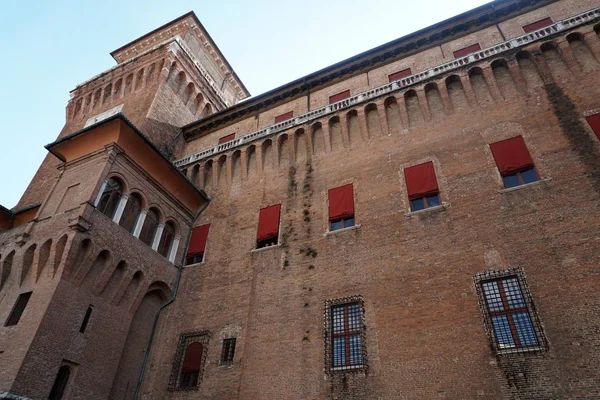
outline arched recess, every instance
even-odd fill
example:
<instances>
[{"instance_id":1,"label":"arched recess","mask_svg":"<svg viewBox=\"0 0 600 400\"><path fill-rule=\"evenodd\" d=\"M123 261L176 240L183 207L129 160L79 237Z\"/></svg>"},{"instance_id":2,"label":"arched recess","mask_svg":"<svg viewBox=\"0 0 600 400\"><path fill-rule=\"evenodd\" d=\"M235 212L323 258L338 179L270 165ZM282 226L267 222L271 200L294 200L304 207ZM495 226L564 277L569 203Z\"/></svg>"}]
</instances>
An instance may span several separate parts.
<instances>
[{"instance_id":1,"label":"arched recess","mask_svg":"<svg viewBox=\"0 0 600 400\"><path fill-rule=\"evenodd\" d=\"M110 264L112 257L110 252L105 249L100 252L96 257L94 261L89 269L85 274L82 280L82 284L86 286L91 288L97 285L99 279L103 272Z\"/></svg>"},{"instance_id":2,"label":"arched recess","mask_svg":"<svg viewBox=\"0 0 600 400\"><path fill-rule=\"evenodd\" d=\"M422 114L419 100L418 96L415 90L410 90L405 92L404 96L408 114L409 120L409 125L413 125L425 121Z\"/></svg>"},{"instance_id":3,"label":"arched recess","mask_svg":"<svg viewBox=\"0 0 600 400\"><path fill-rule=\"evenodd\" d=\"M503 59L498 59L493 61L491 65L492 71L498 87L502 95L505 100L509 100L514 97L518 95L517 89L509 70L507 62Z\"/></svg>"},{"instance_id":4,"label":"arched recess","mask_svg":"<svg viewBox=\"0 0 600 400\"><path fill-rule=\"evenodd\" d=\"M81 111L83 102L83 100L84 99L80 98L75 102L75 108L73 113L73 117L77 116Z\"/></svg>"},{"instance_id":5,"label":"arched recess","mask_svg":"<svg viewBox=\"0 0 600 400\"><path fill-rule=\"evenodd\" d=\"M198 93L195 98L192 104L191 111L195 116L199 111L201 108L202 104L204 100L202 94L200 93Z\"/></svg>"},{"instance_id":6,"label":"arched recess","mask_svg":"<svg viewBox=\"0 0 600 400\"><path fill-rule=\"evenodd\" d=\"M130 399L134 392L140 372L142 363L145 355L150 337L155 316L158 308L170 298L168 287L164 282L154 282L149 288L140 303L133 316L115 377L112 387L110 399Z\"/></svg>"},{"instance_id":7,"label":"arched recess","mask_svg":"<svg viewBox=\"0 0 600 400\"><path fill-rule=\"evenodd\" d=\"M329 127L330 136L331 150L333 151L338 150L343 148L343 143L341 127L340 120L338 116L334 116L328 121Z\"/></svg>"},{"instance_id":8,"label":"arched recess","mask_svg":"<svg viewBox=\"0 0 600 400\"><path fill-rule=\"evenodd\" d=\"M372 138L382 136L383 132L380 122L379 115L376 104L372 103L366 106L365 109L366 120L367 124L368 136Z\"/></svg>"},{"instance_id":9,"label":"arched recess","mask_svg":"<svg viewBox=\"0 0 600 400\"><path fill-rule=\"evenodd\" d=\"M103 297L107 299L114 299L121 285L127 270L127 264L125 261L121 260L117 265L113 271L107 283L101 291L100 294Z\"/></svg>"},{"instance_id":10,"label":"arched recess","mask_svg":"<svg viewBox=\"0 0 600 400\"><path fill-rule=\"evenodd\" d=\"M70 366L64 365L59 368L59 369L56 377L48 397L49 400L62 400L71 374Z\"/></svg>"},{"instance_id":11,"label":"arched recess","mask_svg":"<svg viewBox=\"0 0 600 400\"><path fill-rule=\"evenodd\" d=\"M197 164L192 167L192 173L190 179L194 185L199 186L199 178L200 164Z\"/></svg>"},{"instance_id":12,"label":"arched recess","mask_svg":"<svg viewBox=\"0 0 600 400\"><path fill-rule=\"evenodd\" d=\"M519 66L520 71L527 85L528 89L533 87L537 87L542 85L542 81L537 69L532 59L530 54L526 51L521 51L516 54L516 59Z\"/></svg>"},{"instance_id":13,"label":"arched recess","mask_svg":"<svg viewBox=\"0 0 600 400\"><path fill-rule=\"evenodd\" d=\"M241 168L241 150L237 150L232 153L231 163L232 183L237 183L241 181L241 177L242 173Z\"/></svg>"},{"instance_id":14,"label":"arched recess","mask_svg":"<svg viewBox=\"0 0 600 400\"><path fill-rule=\"evenodd\" d=\"M253 176L258 173L257 172L257 160L256 147L255 145L251 145L247 148L246 152L247 172L248 176Z\"/></svg>"},{"instance_id":15,"label":"arched recess","mask_svg":"<svg viewBox=\"0 0 600 400\"><path fill-rule=\"evenodd\" d=\"M211 160L207 160L209 161L206 161L203 167L203 185L204 189L205 189L212 186L213 176L213 161Z\"/></svg>"},{"instance_id":16,"label":"arched recess","mask_svg":"<svg viewBox=\"0 0 600 400\"><path fill-rule=\"evenodd\" d=\"M78 246L76 256L73 264L69 265L65 265L65 268L63 274L63 279L68 279L71 275L76 276L79 271L86 263L89 256L93 249L92 243L90 239L86 238L81 241Z\"/></svg>"},{"instance_id":17,"label":"arched recess","mask_svg":"<svg viewBox=\"0 0 600 400\"><path fill-rule=\"evenodd\" d=\"M155 71L156 67L156 63L153 63L148 67L146 77L146 82L151 82L154 78Z\"/></svg>"},{"instance_id":18,"label":"arched recess","mask_svg":"<svg viewBox=\"0 0 600 400\"><path fill-rule=\"evenodd\" d=\"M287 134L283 134L278 137L277 141L279 152L279 167L286 166L290 164L290 147Z\"/></svg>"},{"instance_id":19,"label":"arched recess","mask_svg":"<svg viewBox=\"0 0 600 400\"><path fill-rule=\"evenodd\" d=\"M119 225L121 226L132 234L134 230L141 211L145 203L142 197L139 193L131 193L128 199L122 215L119 221Z\"/></svg>"},{"instance_id":20,"label":"arched recess","mask_svg":"<svg viewBox=\"0 0 600 400\"><path fill-rule=\"evenodd\" d=\"M85 104L83 112L85 114L89 112L91 108L92 102L92 95L90 92L86 97Z\"/></svg>"},{"instance_id":21,"label":"arched recess","mask_svg":"<svg viewBox=\"0 0 600 400\"><path fill-rule=\"evenodd\" d=\"M360 124L357 110L350 110L346 115L346 122L348 129L348 134L351 147L352 145L360 143L362 140Z\"/></svg>"},{"instance_id":22,"label":"arched recess","mask_svg":"<svg viewBox=\"0 0 600 400\"><path fill-rule=\"evenodd\" d=\"M103 105L104 105L108 104L111 100L112 92L112 83L110 83L105 87L104 91L103 100Z\"/></svg>"},{"instance_id":23,"label":"arched recess","mask_svg":"<svg viewBox=\"0 0 600 400\"><path fill-rule=\"evenodd\" d=\"M2 265L2 270L0 276L0 290L3 290L2 289L8 280L11 275L12 270L15 251L13 250L5 257L3 262Z\"/></svg>"},{"instance_id":24,"label":"arched recess","mask_svg":"<svg viewBox=\"0 0 600 400\"><path fill-rule=\"evenodd\" d=\"M177 227L174 221L170 220L165 223L162 234L157 251L166 258L168 258L172 246L174 242L174 239L177 233Z\"/></svg>"},{"instance_id":25,"label":"arched recess","mask_svg":"<svg viewBox=\"0 0 600 400\"><path fill-rule=\"evenodd\" d=\"M29 272L31 269L36 249L36 244L32 244L25 252L23 258L21 273L19 285L20 284L21 286L29 274Z\"/></svg>"},{"instance_id":26,"label":"arched recess","mask_svg":"<svg viewBox=\"0 0 600 400\"><path fill-rule=\"evenodd\" d=\"M271 139L266 139L261 145L261 149L263 165L263 170L267 168L268 167L273 167L274 165L274 153L272 141Z\"/></svg>"},{"instance_id":27,"label":"arched recess","mask_svg":"<svg viewBox=\"0 0 600 400\"><path fill-rule=\"evenodd\" d=\"M204 106L202 113L201 114L202 117L205 117L211 115L213 112L212 104L208 103Z\"/></svg>"},{"instance_id":28,"label":"arched recess","mask_svg":"<svg viewBox=\"0 0 600 400\"><path fill-rule=\"evenodd\" d=\"M117 304L127 309L132 305L138 291L143 278L143 273L140 271L136 271L129 282L126 289L122 294Z\"/></svg>"},{"instance_id":29,"label":"arched recess","mask_svg":"<svg viewBox=\"0 0 600 400\"><path fill-rule=\"evenodd\" d=\"M440 92L436 83L432 82L428 84L424 88L431 116L434 119L443 117L445 114L443 101Z\"/></svg>"},{"instance_id":30,"label":"arched recess","mask_svg":"<svg viewBox=\"0 0 600 400\"><path fill-rule=\"evenodd\" d=\"M177 94L181 93L185 84L186 80L186 76L184 72L180 70L176 77L175 81L175 85L174 89L176 93Z\"/></svg>"},{"instance_id":31,"label":"arched recess","mask_svg":"<svg viewBox=\"0 0 600 400\"><path fill-rule=\"evenodd\" d=\"M445 82L450 100L451 101L454 112L458 114L467 111L469 108L468 102L460 77L457 75L452 75L447 78Z\"/></svg>"},{"instance_id":32,"label":"arched recess","mask_svg":"<svg viewBox=\"0 0 600 400\"><path fill-rule=\"evenodd\" d=\"M311 128L313 150L313 154L325 153L325 140L321 122L316 122L318 123L313 124Z\"/></svg>"},{"instance_id":33,"label":"arched recess","mask_svg":"<svg viewBox=\"0 0 600 400\"><path fill-rule=\"evenodd\" d=\"M570 77L570 73L556 45L552 42L545 42L540 48L545 61L555 81L566 79Z\"/></svg>"},{"instance_id":34,"label":"arched recess","mask_svg":"<svg viewBox=\"0 0 600 400\"><path fill-rule=\"evenodd\" d=\"M227 177L227 170L226 166L227 156L225 155L221 155L217 161L217 174L218 180L217 185L222 187L226 185L228 180Z\"/></svg>"},{"instance_id":35,"label":"arched recess","mask_svg":"<svg viewBox=\"0 0 600 400\"><path fill-rule=\"evenodd\" d=\"M135 90L140 90L143 84L144 69L143 68L139 70L138 70L136 74L136 77Z\"/></svg>"},{"instance_id":36,"label":"arched recess","mask_svg":"<svg viewBox=\"0 0 600 400\"><path fill-rule=\"evenodd\" d=\"M385 99L384 104L386 116L387 123L389 128L390 134L397 134L401 133L402 128L402 124L399 107L395 97L389 97Z\"/></svg>"},{"instance_id":37,"label":"arched recess","mask_svg":"<svg viewBox=\"0 0 600 400\"><path fill-rule=\"evenodd\" d=\"M117 80L114 87L113 96L116 98L120 98L121 96L123 82L122 78L121 78Z\"/></svg>"},{"instance_id":38,"label":"arched recess","mask_svg":"<svg viewBox=\"0 0 600 400\"><path fill-rule=\"evenodd\" d=\"M477 102L479 106L485 106L493 103L490 91L482 69L478 67L473 67L469 72L469 77L474 94Z\"/></svg>"},{"instance_id":39,"label":"arched recess","mask_svg":"<svg viewBox=\"0 0 600 400\"><path fill-rule=\"evenodd\" d=\"M125 80L125 86L124 91L125 95L126 95L132 92L133 77L133 73L132 73L128 75L127 76Z\"/></svg>"},{"instance_id":40,"label":"arched recess","mask_svg":"<svg viewBox=\"0 0 600 400\"><path fill-rule=\"evenodd\" d=\"M68 235L64 234L57 243L55 248L54 261L52 270L47 273L53 277L58 270L61 264L63 256L66 246L68 239Z\"/></svg>"},{"instance_id":41,"label":"arched recess","mask_svg":"<svg viewBox=\"0 0 600 400\"><path fill-rule=\"evenodd\" d=\"M94 94L94 99L93 106L92 106L94 109L100 106L101 104L102 93L102 89L97 89L95 93Z\"/></svg>"},{"instance_id":42,"label":"arched recess","mask_svg":"<svg viewBox=\"0 0 600 400\"><path fill-rule=\"evenodd\" d=\"M186 106L191 99L195 91L195 87L194 83L190 82L187 86L183 97L183 101Z\"/></svg>"},{"instance_id":43,"label":"arched recess","mask_svg":"<svg viewBox=\"0 0 600 400\"><path fill-rule=\"evenodd\" d=\"M294 135L295 145L295 159L296 163L302 166L306 164L309 160L308 153L308 144L306 139L306 135L304 129L297 129Z\"/></svg>"},{"instance_id":44,"label":"arched recess","mask_svg":"<svg viewBox=\"0 0 600 400\"><path fill-rule=\"evenodd\" d=\"M159 223L161 215L159 210L155 207L150 207L147 212L142 228L140 232L139 239L148 246L152 246L153 242Z\"/></svg>"},{"instance_id":45,"label":"arched recess","mask_svg":"<svg viewBox=\"0 0 600 400\"><path fill-rule=\"evenodd\" d=\"M124 191L124 185L122 180L116 177L112 177L108 179L108 180L99 202L98 201L97 209L108 217L112 219L118 207L121 198Z\"/></svg>"},{"instance_id":46,"label":"arched recess","mask_svg":"<svg viewBox=\"0 0 600 400\"><path fill-rule=\"evenodd\" d=\"M35 281L37 282L42 272L47 265L50 255L52 244L52 239L48 239L41 247L39 253L38 262L37 267L35 271Z\"/></svg>"},{"instance_id":47,"label":"arched recess","mask_svg":"<svg viewBox=\"0 0 600 400\"><path fill-rule=\"evenodd\" d=\"M596 68L597 64L597 61L589 47L589 46L582 34L578 32L570 33L566 38L580 67L581 67L583 71L588 71Z\"/></svg>"}]
</instances>

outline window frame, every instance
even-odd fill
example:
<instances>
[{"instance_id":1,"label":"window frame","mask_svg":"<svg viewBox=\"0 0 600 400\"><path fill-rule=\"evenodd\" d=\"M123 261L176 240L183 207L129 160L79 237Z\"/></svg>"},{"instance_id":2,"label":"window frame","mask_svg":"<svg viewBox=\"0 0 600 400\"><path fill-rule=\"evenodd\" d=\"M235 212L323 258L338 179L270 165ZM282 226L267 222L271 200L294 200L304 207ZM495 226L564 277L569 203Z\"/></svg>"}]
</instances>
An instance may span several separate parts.
<instances>
[{"instance_id":1,"label":"window frame","mask_svg":"<svg viewBox=\"0 0 600 400\"><path fill-rule=\"evenodd\" d=\"M536 311L533 299L527 283L523 268L512 268L505 270L491 270L476 274L474 280L480 308L484 322L485 329L489 340L492 352L497 355L517 353L528 353L544 351L548 350L548 345L547 340L544 334L543 327ZM509 347L502 347L497 337L492 321L492 316L517 313L527 312L530 319L535 336L537 340L537 345L530 346L517 344L519 340L517 328L509 322L511 335L516 345ZM525 306L517 308L510 308L500 311L494 311L490 310L488 300L483 290L483 284L489 282L501 282L516 277ZM505 297L501 297L503 306L508 302ZM497 286L504 291L503 284Z\"/></svg>"},{"instance_id":2,"label":"window frame","mask_svg":"<svg viewBox=\"0 0 600 400\"><path fill-rule=\"evenodd\" d=\"M4 324L5 327L15 326L19 323L23 316L32 297L33 291L25 292L19 294ZM21 308L19 315L15 317L15 312L20 308ZM23 301L24 303L22 307L18 307ZM25 298L25 300L21 299Z\"/></svg>"},{"instance_id":3,"label":"window frame","mask_svg":"<svg viewBox=\"0 0 600 400\"><path fill-rule=\"evenodd\" d=\"M362 372L368 371L368 363L366 339L366 328L365 319L364 300L361 295L357 295L344 298L329 300L325 301L324 322L325 338L324 342L325 350L325 370L327 374ZM361 363L353 365L334 366L334 338L356 336L360 336ZM342 334L333 332L333 309L338 307L345 306L345 311L348 306L358 304L360 315L360 329ZM346 359L350 358L350 353L346 351ZM347 319L345 319L345 325L347 325ZM348 340L345 345L348 347ZM347 310L345 314L347 317Z\"/></svg>"},{"instance_id":4,"label":"window frame","mask_svg":"<svg viewBox=\"0 0 600 400\"><path fill-rule=\"evenodd\" d=\"M502 175L501 173L502 182L503 184L505 189L507 189L516 188L521 186L538 182L541 180L540 176L537 170L535 167L531 168L521 171L517 171L516 173L508 175ZM522 174L532 170L536 177L536 180L532 182L527 182L523 179ZM505 178L513 177L513 176L517 178L518 184L519 185L513 186L508 186L506 183Z\"/></svg>"},{"instance_id":5,"label":"window frame","mask_svg":"<svg viewBox=\"0 0 600 400\"><path fill-rule=\"evenodd\" d=\"M197 391L202 383L208 352L208 346L210 341L211 333L206 330L202 331L182 333L179 337L178 344L175 353L170 377L168 387L168 391ZM184 359L188 346L195 342L200 343L203 347L201 363L196 385L188 386L181 386L183 374L182 374Z\"/></svg>"},{"instance_id":6,"label":"window frame","mask_svg":"<svg viewBox=\"0 0 600 400\"><path fill-rule=\"evenodd\" d=\"M230 338L223 338L222 343L221 352L219 364L221 366L232 366L234 362L235 357L235 353L237 342L237 337Z\"/></svg>"}]
</instances>

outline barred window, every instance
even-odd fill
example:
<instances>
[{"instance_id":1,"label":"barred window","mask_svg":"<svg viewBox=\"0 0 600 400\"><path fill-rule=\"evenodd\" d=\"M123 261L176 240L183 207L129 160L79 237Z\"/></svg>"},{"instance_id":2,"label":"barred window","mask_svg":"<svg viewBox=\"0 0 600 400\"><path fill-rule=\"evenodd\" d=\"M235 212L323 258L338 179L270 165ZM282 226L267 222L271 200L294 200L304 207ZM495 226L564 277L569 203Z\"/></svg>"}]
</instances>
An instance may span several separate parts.
<instances>
[{"instance_id":1,"label":"barred window","mask_svg":"<svg viewBox=\"0 0 600 400\"><path fill-rule=\"evenodd\" d=\"M359 296L351 298L335 301L326 302L326 315L328 327L326 338L327 370L331 372L342 370L349 370L362 369L366 367L366 353L365 348L363 307L362 298ZM342 300L350 300L347 302Z\"/></svg>"},{"instance_id":2,"label":"barred window","mask_svg":"<svg viewBox=\"0 0 600 400\"><path fill-rule=\"evenodd\" d=\"M220 361L221 365L232 365L234 359L236 342L236 338L229 338L223 340L222 348L221 357Z\"/></svg>"},{"instance_id":3,"label":"barred window","mask_svg":"<svg viewBox=\"0 0 600 400\"><path fill-rule=\"evenodd\" d=\"M539 350L545 347L545 341L542 334L541 325L534 311L532 299L524 286L524 278L521 270L513 270L504 272L494 271L488 274L488 279L480 279L478 283L478 291L482 300L487 323L493 340L492 345L497 352L510 351L522 351Z\"/></svg>"},{"instance_id":4,"label":"barred window","mask_svg":"<svg viewBox=\"0 0 600 400\"><path fill-rule=\"evenodd\" d=\"M197 390L202 380L203 371L206 360L208 344L210 336L209 332L205 331L201 332L181 334L171 373L169 384L169 390Z\"/></svg>"}]
</instances>

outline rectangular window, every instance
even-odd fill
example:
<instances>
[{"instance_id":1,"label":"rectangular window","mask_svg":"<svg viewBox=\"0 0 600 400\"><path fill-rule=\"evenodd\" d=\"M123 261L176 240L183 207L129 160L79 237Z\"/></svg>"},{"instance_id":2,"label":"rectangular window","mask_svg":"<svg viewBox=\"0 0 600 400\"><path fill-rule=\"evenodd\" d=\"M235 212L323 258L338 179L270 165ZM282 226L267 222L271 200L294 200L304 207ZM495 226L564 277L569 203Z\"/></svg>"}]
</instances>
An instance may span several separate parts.
<instances>
[{"instance_id":1,"label":"rectangular window","mask_svg":"<svg viewBox=\"0 0 600 400\"><path fill-rule=\"evenodd\" d=\"M206 225L198 226L193 228L192 233L188 247L186 255L186 265L189 265L202 262L204 257L205 248L206 248L207 239L210 227L210 224L204 224Z\"/></svg>"},{"instance_id":2,"label":"rectangular window","mask_svg":"<svg viewBox=\"0 0 600 400\"><path fill-rule=\"evenodd\" d=\"M235 133L228 135L220 138L218 142L218 144L222 144L230 141L235 139Z\"/></svg>"},{"instance_id":3,"label":"rectangular window","mask_svg":"<svg viewBox=\"0 0 600 400\"><path fill-rule=\"evenodd\" d=\"M80 333L84 333L87 328L93 309L93 305L92 307L91 303L87 309L80 327L79 331Z\"/></svg>"},{"instance_id":4,"label":"rectangular window","mask_svg":"<svg viewBox=\"0 0 600 400\"><path fill-rule=\"evenodd\" d=\"M600 138L600 113L598 114L597 114L586 117L586 120L598 138L599 140Z\"/></svg>"},{"instance_id":5,"label":"rectangular window","mask_svg":"<svg viewBox=\"0 0 600 400\"><path fill-rule=\"evenodd\" d=\"M327 328L326 337L326 371L333 372L347 370L366 369L365 325L364 320L364 304L361 296L354 296L349 298L336 300L330 300L325 303L326 309Z\"/></svg>"},{"instance_id":6,"label":"rectangular window","mask_svg":"<svg viewBox=\"0 0 600 400\"><path fill-rule=\"evenodd\" d=\"M27 292L19 295L19 296L10 314L5 323L5 326L12 326L18 324L19 321L25 309L32 294L32 292Z\"/></svg>"},{"instance_id":7,"label":"rectangular window","mask_svg":"<svg viewBox=\"0 0 600 400\"><path fill-rule=\"evenodd\" d=\"M494 158L506 188L514 187L538 181L539 179L533 161L521 136L518 136L513 138L491 144L490 147Z\"/></svg>"},{"instance_id":8,"label":"rectangular window","mask_svg":"<svg viewBox=\"0 0 600 400\"><path fill-rule=\"evenodd\" d=\"M408 195L411 205L411 211L416 211L441 205L439 198L439 190L433 164L432 162L422 164L404 169L404 173L406 181Z\"/></svg>"},{"instance_id":9,"label":"rectangular window","mask_svg":"<svg viewBox=\"0 0 600 400\"><path fill-rule=\"evenodd\" d=\"M329 97L329 104L332 104L343 100L349 98L351 94L350 91L351 90L347 90L345 91Z\"/></svg>"},{"instance_id":10,"label":"rectangular window","mask_svg":"<svg viewBox=\"0 0 600 400\"><path fill-rule=\"evenodd\" d=\"M517 270L503 272L493 271L479 275L476 279L477 289L481 299L488 327L491 333L493 348L499 352L506 350L539 350L544 347L540 324L535 315L531 298L524 288L524 278Z\"/></svg>"},{"instance_id":11,"label":"rectangular window","mask_svg":"<svg viewBox=\"0 0 600 400\"><path fill-rule=\"evenodd\" d=\"M388 76L389 82L392 82L406 77L411 75L412 73L410 68L408 68L401 71L393 73Z\"/></svg>"},{"instance_id":12,"label":"rectangular window","mask_svg":"<svg viewBox=\"0 0 600 400\"><path fill-rule=\"evenodd\" d=\"M181 334L170 376L168 389L171 391L180 390L197 390L202 380L204 367L206 361L208 348L210 337L210 332L205 331Z\"/></svg>"},{"instance_id":13,"label":"rectangular window","mask_svg":"<svg viewBox=\"0 0 600 400\"><path fill-rule=\"evenodd\" d=\"M293 118L294 114L293 111L290 111L286 113L275 117L274 123L279 123L290 119Z\"/></svg>"},{"instance_id":14,"label":"rectangular window","mask_svg":"<svg viewBox=\"0 0 600 400\"><path fill-rule=\"evenodd\" d=\"M544 28L553 24L553 22L551 18L546 18L541 20L540 20L530 24L523 26L523 30L527 33L528 33Z\"/></svg>"},{"instance_id":15,"label":"rectangular window","mask_svg":"<svg viewBox=\"0 0 600 400\"><path fill-rule=\"evenodd\" d=\"M479 43L477 43L467 47L454 51L454 57L457 58L463 57L475 52L481 50Z\"/></svg>"},{"instance_id":16,"label":"rectangular window","mask_svg":"<svg viewBox=\"0 0 600 400\"><path fill-rule=\"evenodd\" d=\"M261 209L259 215L257 238L257 248L262 248L277 245L278 243L279 225L281 204Z\"/></svg>"},{"instance_id":17,"label":"rectangular window","mask_svg":"<svg viewBox=\"0 0 600 400\"><path fill-rule=\"evenodd\" d=\"M220 361L221 365L232 365L233 363L235 351L236 342L236 338L229 338L223 340L222 350L221 357Z\"/></svg>"},{"instance_id":18,"label":"rectangular window","mask_svg":"<svg viewBox=\"0 0 600 400\"><path fill-rule=\"evenodd\" d=\"M334 189L330 189L328 194L329 200L329 211L330 231L338 230L344 228L354 226L354 202L353 185L349 184Z\"/></svg>"}]
</instances>

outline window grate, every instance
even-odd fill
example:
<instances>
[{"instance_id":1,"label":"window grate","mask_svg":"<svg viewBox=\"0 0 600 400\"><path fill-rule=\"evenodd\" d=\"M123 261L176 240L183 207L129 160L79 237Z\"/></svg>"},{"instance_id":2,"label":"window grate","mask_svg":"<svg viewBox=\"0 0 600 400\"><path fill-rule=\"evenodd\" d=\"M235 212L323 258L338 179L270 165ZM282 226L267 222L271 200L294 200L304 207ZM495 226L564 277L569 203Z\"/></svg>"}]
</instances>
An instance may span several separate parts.
<instances>
[{"instance_id":1,"label":"window grate","mask_svg":"<svg viewBox=\"0 0 600 400\"><path fill-rule=\"evenodd\" d=\"M206 362L208 345L210 338L210 331L201 331L181 334L174 359L168 387L169 391L186 390L198 390L203 378L204 367Z\"/></svg>"},{"instance_id":2,"label":"window grate","mask_svg":"<svg viewBox=\"0 0 600 400\"><path fill-rule=\"evenodd\" d=\"M232 365L234 359L236 342L236 338L229 338L223 340L222 348L221 357L220 361L221 365Z\"/></svg>"}]
</instances>

